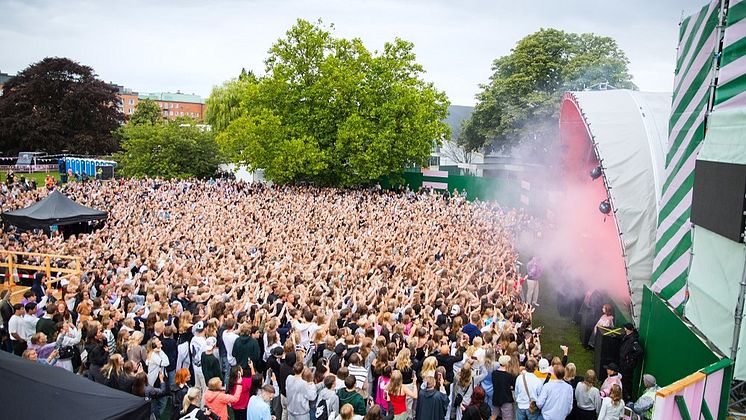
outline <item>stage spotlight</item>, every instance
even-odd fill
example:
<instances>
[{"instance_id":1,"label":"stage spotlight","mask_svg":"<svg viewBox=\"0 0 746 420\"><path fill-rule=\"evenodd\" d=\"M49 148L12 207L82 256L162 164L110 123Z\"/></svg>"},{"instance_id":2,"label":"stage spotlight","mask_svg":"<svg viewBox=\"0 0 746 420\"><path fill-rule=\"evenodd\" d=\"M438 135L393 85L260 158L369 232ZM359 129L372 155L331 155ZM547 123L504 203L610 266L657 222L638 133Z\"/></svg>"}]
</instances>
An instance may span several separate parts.
<instances>
[{"instance_id":1,"label":"stage spotlight","mask_svg":"<svg viewBox=\"0 0 746 420\"><path fill-rule=\"evenodd\" d=\"M598 178L602 175L602 170L601 166L596 166L598 167L593 168L590 173L591 178L594 180Z\"/></svg>"},{"instance_id":2,"label":"stage spotlight","mask_svg":"<svg viewBox=\"0 0 746 420\"><path fill-rule=\"evenodd\" d=\"M609 201L608 199L603 201L599 204L599 211L604 214L606 215L610 213L612 209Z\"/></svg>"}]
</instances>

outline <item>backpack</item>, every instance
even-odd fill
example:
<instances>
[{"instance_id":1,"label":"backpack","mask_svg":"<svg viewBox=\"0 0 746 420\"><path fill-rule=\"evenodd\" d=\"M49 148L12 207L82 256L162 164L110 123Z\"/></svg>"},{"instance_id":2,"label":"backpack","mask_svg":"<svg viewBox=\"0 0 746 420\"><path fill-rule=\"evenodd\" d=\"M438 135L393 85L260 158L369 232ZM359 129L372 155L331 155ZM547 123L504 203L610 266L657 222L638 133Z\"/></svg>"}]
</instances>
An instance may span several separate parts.
<instances>
[{"instance_id":1,"label":"backpack","mask_svg":"<svg viewBox=\"0 0 746 420\"><path fill-rule=\"evenodd\" d=\"M315 419L318 420L328 420L329 416L328 407L325 400L322 399L317 402L317 404L315 412Z\"/></svg>"},{"instance_id":2,"label":"backpack","mask_svg":"<svg viewBox=\"0 0 746 420\"><path fill-rule=\"evenodd\" d=\"M340 367L341 367L340 362L340 356L336 353L329 358L329 364L328 364L330 372L336 375Z\"/></svg>"},{"instance_id":3,"label":"backpack","mask_svg":"<svg viewBox=\"0 0 746 420\"><path fill-rule=\"evenodd\" d=\"M195 408L195 409L188 413L183 416L179 417L180 420L194 420L198 419L197 415L202 411L198 408Z\"/></svg>"}]
</instances>

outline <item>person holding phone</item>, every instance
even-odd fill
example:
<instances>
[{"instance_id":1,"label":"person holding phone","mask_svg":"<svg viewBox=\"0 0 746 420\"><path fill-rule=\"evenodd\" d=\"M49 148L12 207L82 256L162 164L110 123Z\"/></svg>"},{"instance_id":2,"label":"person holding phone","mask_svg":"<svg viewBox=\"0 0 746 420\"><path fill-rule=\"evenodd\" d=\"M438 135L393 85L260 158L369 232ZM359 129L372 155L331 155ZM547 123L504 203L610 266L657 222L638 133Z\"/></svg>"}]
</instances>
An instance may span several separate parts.
<instances>
[{"instance_id":1,"label":"person holding phone","mask_svg":"<svg viewBox=\"0 0 746 420\"><path fill-rule=\"evenodd\" d=\"M424 378L425 385L425 389L418 393L415 420L441 420L445 417L449 403L449 399L446 392L443 375L436 371Z\"/></svg>"}]
</instances>

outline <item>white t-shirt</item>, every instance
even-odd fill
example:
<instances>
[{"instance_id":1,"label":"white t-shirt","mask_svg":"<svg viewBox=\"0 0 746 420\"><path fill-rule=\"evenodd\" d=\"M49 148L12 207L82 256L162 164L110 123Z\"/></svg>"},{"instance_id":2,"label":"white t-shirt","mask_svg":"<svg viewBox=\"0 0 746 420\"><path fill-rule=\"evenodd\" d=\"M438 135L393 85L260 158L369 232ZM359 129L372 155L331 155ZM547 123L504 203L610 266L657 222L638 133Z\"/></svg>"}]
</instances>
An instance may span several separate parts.
<instances>
[{"instance_id":1,"label":"white t-shirt","mask_svg":"<svg viewBox=\"0 0 746 420\"><path fill-rule=\"evenodd\" d=\"M222 338L227 354L227 359L230 365L231 366L235 366L237 362L235 358L232 354L233 349L235 342L239 336L233 330L229 331L227 330L222 333Z\"/></svg>"},{"instance_id":2,"label":"white t-shirt","mask_svg":"<svg viewBox=\"0 0 746 420\"><path fill-rule=\"evenodd\" d=\"M19 335L25 340L30 343L30 339L36 332L36 325L39 319L32 315L27 314L23 315L21 327Z\"/></svg>"},{"instance_id":3,"label":"white t-shirt","mask_svg":"<svg viewBox=\"0 0 746 420\"><path fill-rule=\"evenodd\" d=\"M207 345L206 338L203 336L194 336L191 341L190 346L190 351L192 355L192 363L195 373L199 372L199 374L202 374L201 365L201 356L205 349Z\"/></svg>"},{"instance_id":4,"label":"white t-shirt","mask_svg":"<svg viewBox=\"0 0 746 420\"><path fill-rule=\"evenodd\" d=\"M295 320L292 325L295 330L299 332L300 336L300 344L306 347L309 345L313 336L320 327L316 324L312 322L310 323L302 323Z\"/></svg>"},{"instance_id":5,"label":"white t-shirt","mask_svg":"<svg viewBox=\"0 0 746 420\"><path fill-rule=\"evenodd\" d=\"M22 317L14 314L9 320L8 325L9 332L12 340L17 341L13 334L15 333L23 338L23 334L21 330L21 326L23 322Z\"/></svg>"}]
</instances>

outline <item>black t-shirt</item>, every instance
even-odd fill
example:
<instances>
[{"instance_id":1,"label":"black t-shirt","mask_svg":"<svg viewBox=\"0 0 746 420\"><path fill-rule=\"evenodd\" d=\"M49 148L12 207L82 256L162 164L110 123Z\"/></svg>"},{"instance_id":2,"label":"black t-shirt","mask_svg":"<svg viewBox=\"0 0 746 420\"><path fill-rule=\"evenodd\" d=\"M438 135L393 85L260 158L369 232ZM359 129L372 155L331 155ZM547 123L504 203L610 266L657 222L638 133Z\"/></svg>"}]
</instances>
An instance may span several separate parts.
<instances>
[{"instance_id":1,"label":"black t-shirt","mask_svg":"<svg viewBox=\"0 0 746 420\"><path fill-rule=\"evenodd\" d=\"M493 405L497 407L502 405L502 404L514 402L513 395L513 390L516 379L517 378L508 372L499 370L492 371L493 391Z\"/></svg>"}]
</instances>

